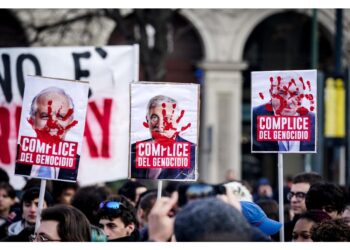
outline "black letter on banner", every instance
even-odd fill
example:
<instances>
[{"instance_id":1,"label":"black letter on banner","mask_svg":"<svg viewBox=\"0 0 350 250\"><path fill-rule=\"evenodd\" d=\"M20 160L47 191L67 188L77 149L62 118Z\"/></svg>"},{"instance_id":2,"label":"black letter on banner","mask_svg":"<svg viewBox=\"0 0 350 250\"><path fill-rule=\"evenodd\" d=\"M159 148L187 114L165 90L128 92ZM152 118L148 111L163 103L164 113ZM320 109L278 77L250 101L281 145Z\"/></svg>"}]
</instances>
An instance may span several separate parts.
<instances>
[{"instance_id":1,"label":"black letter on banner","mask_svg":"<svg viewBox=\"0 0 350 250\"><path fill-rule=\"evenodd\" d=\"M83 77L88 77L90 76L90 72L87 70L82 70L81 67L80 62L80 58L89 58L91 57L91 53L89 52L85 52L83 53L72 53L73 58L75 67L75 80L79 80ZM89 86L89 92L88 96L89 98L92 94L91 88Z\"/></svg>"},{"instance_id":2,"label":"black letter on banner","mask_svg":"<svg viewBox=\"0 0 350 250\"><path fill-rule=\"evenodd\" d=\"M39 75L40 76L42 75L40 65L38 60L34 55L30 54L23 54L18 57L16 65L16 70L18 85L20 94L23 99L24 89L24 83L23 68L23 64L24 60L28 59L31 60L34 66L35 70L35 75Z\"/></svg>"},{"instance_id":3,"label":"black letter on banner","mask_svg":"<svg viewBox=\"0 0 350 250\"><path fill-rule=\"evenodd\" d=\"M4 94L6 100L9 104L12 100L12 96L13 98L12 92L12 88L10 66L10 58L8 54L3 54L2 57L2 59L4 67L4 76L3 78L0 74L0 84Z\"/></svg>"}]
</instances>

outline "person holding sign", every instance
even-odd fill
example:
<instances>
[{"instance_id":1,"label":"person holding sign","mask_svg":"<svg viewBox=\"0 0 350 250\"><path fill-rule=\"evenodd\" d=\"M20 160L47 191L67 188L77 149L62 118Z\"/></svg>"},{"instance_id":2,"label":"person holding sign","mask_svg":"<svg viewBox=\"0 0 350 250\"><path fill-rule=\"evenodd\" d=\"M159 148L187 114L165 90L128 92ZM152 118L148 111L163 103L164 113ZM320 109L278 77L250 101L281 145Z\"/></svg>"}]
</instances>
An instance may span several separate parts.
<instances>
[{"instance_id":1,"label":"person holding sign","mask_svg":"<svg viewBox=\"0 0 350 250\"><path fill-rule=\"evenodd\" d=\"M297 152L302 151L315 152L315 114L311 111L315 111L315 100L311 90L312 88L310 81L306 80L296 72L289 72L285 73L281 72L281 74L277 74L269 77L270 85L269 91L271 99L268 102L258 106L253 109L252 114L253 131L252 132L253 141L252 146L252 151L282 151ZM265 97L263 92L259 92L260 99L264 100ZM310 103L309 109L305 107L303 101L306 101Z\"/></svg>"},{"instance_id":2,"label":"person holding sign","mask_svg":"<svg viewBox=\"0 0 350 250\"><path fill-rule=\"evenodd\" d=\"M66 133L79 122L74 119L74 104L72 99L62 88L50 87L43 90L33 98L31 105L29 118L27 120L36 132L37 138L29 137L22 137L19 149L17 159L15 174L25 175L33 177L38 177L51 179L76 180L78 169L78 164L80 156L77 153L77 143L65 141ZM31 162L34 164L27 164Z\"/></svg>"},{"instance_id":3,"label":"person holding sign","mask_svg":"<svg viewBox=\"0 0 350 250\"><path fill-rule=\"evenodd\" d=\"M147 113L146 118L147 122L144 122L144 127L149 128L150 133L152 138L147 140L134 143L131 147L131 178L152 179L195 179L195 144L182 138L179 134L190 127L191 122L178 130L178 125L185 113L184 109L180 111L176 100L170 97L163 95L158 95L150 99L147 106Z\"/></svg>"}]
</instances>

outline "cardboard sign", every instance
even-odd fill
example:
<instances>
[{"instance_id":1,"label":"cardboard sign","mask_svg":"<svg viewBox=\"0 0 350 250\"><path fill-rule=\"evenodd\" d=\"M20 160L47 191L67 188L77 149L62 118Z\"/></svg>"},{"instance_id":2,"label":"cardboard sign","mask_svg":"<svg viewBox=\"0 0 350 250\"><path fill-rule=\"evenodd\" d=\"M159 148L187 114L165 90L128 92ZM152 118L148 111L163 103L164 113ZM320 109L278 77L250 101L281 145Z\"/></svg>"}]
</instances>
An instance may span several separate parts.
<instances>
[{"instance_id":1,"label":"cardboard sign","mask_svg":"<svg viewBox=\"0 0 350 250\"><path fill-rule=\"evenodd\" d=\"M78 173L80 156L82 149L83 131L84 131L89 88L87 83L82 82L31 76L25 78L26 87L24 93L17 151L15 174L43 179L53 180L76 181Z\"/></svg>"},{"instance_id":2,"label":"cardboard sign","mask_svg":"<svg viewBox=\"0 0 350 250\"><path fill-rule=\"evenodd\" d=\"M26 75L35 75L56 78L89 81L89 98L86 117L86 123L80 160L80 166L85 166L79 170L78 180L80 185L89 185L102 182L115 180L128 177L129 127L129 84L133 81L138 80L138 45L133 46L73 47L14 48L0 48L0 166L10 175L11 183L16 189L21 189L25 183L25 179L21 176L13 176L15 166L20 120Z\"/></svg>"},{"instance_id":3,"label":"cardboard sign","mask_svg":"<svg viewBox=\"0 0 350 250\"><path fill-rule=\"evenodd\" d=\"M129 176L132 178L147 179L196 181L198 175L197 170L198 129L199 119L199 85L193 84L140 82L140 83L131 84L131 101L130 164Z\"/></svg>"},{"instance_id":4,"label":"cardboard sign","mask_svg":"<svg viewBox=\"0 0 350 250\"><path fill-rule=\"evenodd\" d=\"M317 70L299 70L297 71L272 71L252 72L252 108L251 112L252 118L252 152L299 153L316 153L316 146L317 116Z\"/></svg>"}]
</instances>

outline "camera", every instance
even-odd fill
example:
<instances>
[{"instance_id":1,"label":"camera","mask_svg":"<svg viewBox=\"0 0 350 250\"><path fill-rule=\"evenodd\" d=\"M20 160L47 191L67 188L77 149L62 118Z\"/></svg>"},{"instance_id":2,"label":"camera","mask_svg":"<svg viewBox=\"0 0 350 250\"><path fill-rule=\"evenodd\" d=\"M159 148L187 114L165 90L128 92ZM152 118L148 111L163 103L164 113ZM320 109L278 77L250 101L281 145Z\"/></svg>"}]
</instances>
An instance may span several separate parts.
<instances>
[{"instance_id":1,"label":"camera","mask_svg":"<svg viewBox=\"0 0 350 250\"><path fill-rule=\"evenodd\" d=\"M197 199L202 198L204 198L218 195L219 194L226 194L226 190L225 186L221 185L212 185L204 183L194 183L190 184L184 184L179 186L178 191L179 195L178 204L179 207L184 206L188 201Z\"/></svg>"}]
</instances>

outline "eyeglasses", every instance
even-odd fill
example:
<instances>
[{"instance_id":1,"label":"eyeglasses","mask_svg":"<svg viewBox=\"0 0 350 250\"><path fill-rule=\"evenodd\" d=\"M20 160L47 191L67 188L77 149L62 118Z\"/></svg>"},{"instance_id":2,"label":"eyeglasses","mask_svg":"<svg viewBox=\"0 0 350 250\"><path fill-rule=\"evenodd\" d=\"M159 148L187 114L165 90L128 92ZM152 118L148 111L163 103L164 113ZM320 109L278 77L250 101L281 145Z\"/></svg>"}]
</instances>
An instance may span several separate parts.
<instances>
[{"instance_id":1,"label":"eyeglasses","mask_svg":"<svg viewBox=\"0 0 350 250\"><path fill-rule=\"evenodd\" d=\"M59 242L62 240L59 240L51 239L41 234L37 234L35 233L29 236L29 241L34 242Z\"/></svg>"},{"instance_id":2,"label":"eyeglasses","mask_svg":"<svg viewBox=\"0 0 350 250\"><path fill-rule=\"evenodd\" d=\"M100 209L105 208L113 209L126 208L124 204L120 202L116 201L104 201L100 203L99 207Z\"/></svg>"},{"instance_id":3,"label":"eyeglasses","mask_svg":"<svg viewBox=\"0 0 350 250\"><path fill-rule=\"evenodd\" d=\"M301 200L304 199L305 199L306 195L307 194L303 192L299 192L293 193L295 192L289 192L287 195L287 199L290 201L294 195L297 199Z\"/></svg>"}]
</instances>

